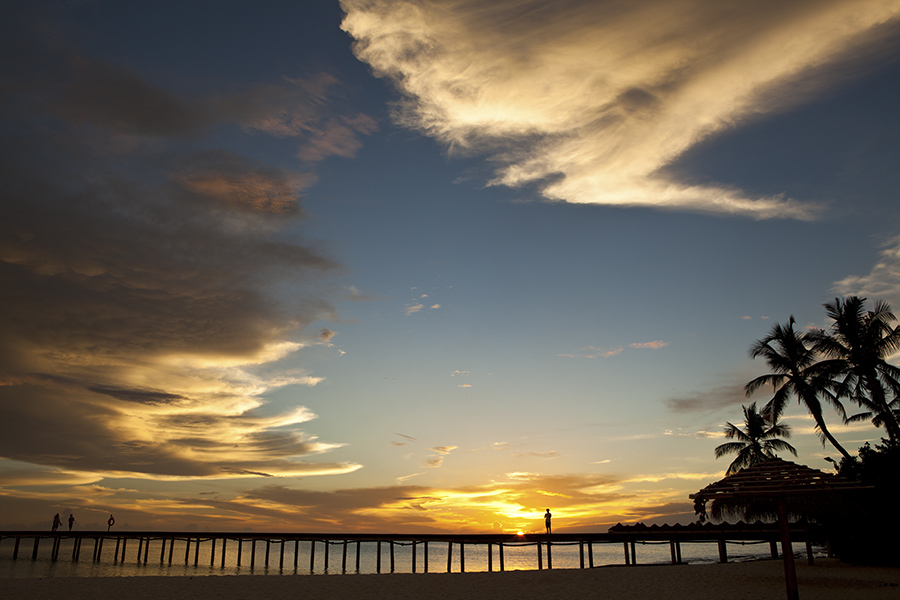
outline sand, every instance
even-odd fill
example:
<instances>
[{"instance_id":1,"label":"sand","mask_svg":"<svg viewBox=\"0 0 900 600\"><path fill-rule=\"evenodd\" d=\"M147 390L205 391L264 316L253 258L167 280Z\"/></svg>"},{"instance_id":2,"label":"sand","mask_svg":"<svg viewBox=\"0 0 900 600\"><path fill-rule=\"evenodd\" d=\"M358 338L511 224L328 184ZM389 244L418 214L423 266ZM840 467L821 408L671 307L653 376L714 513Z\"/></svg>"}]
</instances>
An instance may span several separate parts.
<instances>
[{"instance_id":1,"label":"sand","mask_svg":"<svg viewBox=\"0 0 900 600\"><path fill-rule=\"evenodd\" d=\"M778 561L705 565L615 566L583 570L522 571L485 573L345 575L248 575L181 577L112 577L12 578L0 579L0 596L10 600L75 600L123 598L129 600L223 600L256 598L271 600L306 598L336 600L364 599L407 600L501 600L607 598L650 598L654 600L707 598L735 600L746 599L778 599L786 597L782 563ZM824 558L811 567L798 560L799 595L802 600L900 600L900 568L855 567Z\"/></svg>"}]
</instances>

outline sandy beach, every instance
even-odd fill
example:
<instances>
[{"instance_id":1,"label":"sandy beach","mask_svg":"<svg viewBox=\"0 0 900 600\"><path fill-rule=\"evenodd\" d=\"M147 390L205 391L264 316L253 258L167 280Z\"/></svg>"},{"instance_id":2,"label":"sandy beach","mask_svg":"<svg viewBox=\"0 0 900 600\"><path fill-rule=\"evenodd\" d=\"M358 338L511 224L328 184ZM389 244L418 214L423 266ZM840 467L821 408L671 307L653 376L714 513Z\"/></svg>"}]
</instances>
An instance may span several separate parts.
<instances>
[{"instance_id":1,"label":"sandy beach","mask_svg":"<svg viewBox=\"0 0 900 600\"><path fill-rule=\"evenodd\" d=\"M501 573L341 575L255 575L176 577L137 577L2 579L0 583L4 598L38 600L64 598L68 600L121 597L131 600L155 600L188 599L197 600L263 598L267 600L295 599L299 596L333 600L366 598L391 600L456 599L475 600L570 599L587 597L677 599L706 598L765 599L786 597L781 561L705 565L617 566L585 570L519 571ZM803 600L900 599L900 568L855 567L827 558L810 567L800 560L797 565L800 595Z\"/></svg>"}]
</instances>

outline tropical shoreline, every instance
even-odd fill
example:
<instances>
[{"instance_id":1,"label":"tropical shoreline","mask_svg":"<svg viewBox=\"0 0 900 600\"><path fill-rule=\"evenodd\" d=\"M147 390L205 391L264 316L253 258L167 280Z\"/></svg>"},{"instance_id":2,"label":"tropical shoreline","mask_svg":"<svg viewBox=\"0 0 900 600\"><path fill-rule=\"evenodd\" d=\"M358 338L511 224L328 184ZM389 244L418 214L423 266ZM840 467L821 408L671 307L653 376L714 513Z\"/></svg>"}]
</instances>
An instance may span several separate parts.
<instances>
[{"instance_id":1,"label":"tropical shoreline","mask_svg":"<svg viewBox=\"0 0 900 600\"><path fill-rule=\"evenodd\" d=\"M702 565L609 566L583 570L557 570L466 573L323 575L268 577L233 575L216 577L192 576L0 578L0 586L6 598L38 600L49 599L85 600L100 597L126 597L130 600L158 600L162 598L189 598L193 600L234 599L264 596L267 600L294 599L299 593L338 600L364 597L397 600L430 598L459 599L519 600L523 598L566 599L588 595L621 598L686 599L700 597L715 597L735 599L781 598L786 596L782 561L765 560L751 562ZM797 567L800 595L804 600L895 599L900 593L900 568L852 566L833 559L821 559L812 566L798 562Z\"/></svg>"}]
</instances>

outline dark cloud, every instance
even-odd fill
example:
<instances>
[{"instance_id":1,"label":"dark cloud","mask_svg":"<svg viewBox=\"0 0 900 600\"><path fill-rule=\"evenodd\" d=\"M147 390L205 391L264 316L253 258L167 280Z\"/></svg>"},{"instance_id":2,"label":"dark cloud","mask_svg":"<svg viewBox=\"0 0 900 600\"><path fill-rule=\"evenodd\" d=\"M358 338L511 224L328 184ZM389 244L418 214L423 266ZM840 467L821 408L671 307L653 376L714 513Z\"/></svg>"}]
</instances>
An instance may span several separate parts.
<instances>
[{"instance_id":1,"label":"dark cloud","mask_svg":"<svg viewBox=\"0 0 900 600\"><path fill-rule=\"evenodd\" d=\"M670 398L665 401L668 408L676 413L693 413L714 411L719 409L739 406L743 403L748 402L742 385L737 384L718 387L707 391L697 392L682 396Z\"/></svg>"},{"instance_id":2,"label":"dark cloud","mask_svg":"<svg viewBox=\"0 0 900 600\"><path fill-rule=\"evenodd\" d=\"M154 136L167 136L196 132L215 123L218 116L205 109L199 101L182 98L150 85L128 70L118 66L82 57L76 57L68 61L68 68L63 71L66 77L59 97L52 100L52 105L58 115L73 123L89 122L94 125L109 127L120 133L131 133Z\"/></svg>"},{"instance_id":3,"label":"dark cloud","mask_svg":"<svg viewBox=\"0 0 900 600\"><path fill-rule=\"evenodd\" d=\"M167 404L185 399L183 396L166 392L106 385L96 385L96 386L86 388L90 391L107 395L118 400L137 403L154 405L159 404Z\"/></svg>"},{"instance_id":4,"label":"dark cloud","mask_svg":"<svg viewBox=\"0 0 900 600\"><path fill-rule=\"evenodd\" d=\"M300 191L314 178L305 167L297 173L244 156L204 136L228 125L240 135L294 136L299 147L325 145L324 123L343 120L346 128L332 154L349 155L353 135L371 130L372 123L356 113L343 119L328 103L338 82L332 77L285 79L281 85L247 85L243 90L189 97L151 84L132 68L93 58L66 44L65 35L31 35L52 29L46 22L26 21L18 28L5 24L0 70L0 287L0 456L62 469L182 477L262 476L354 470L358 465L299 461L335 446L316 442L297 428L315 415L296 414L265 420L252 414L266 391L290 383L315 383L315 378L264 375L261 368L288 355L304 343L316 343L318 333L303 330L311 322L334 315L327 279L341 266L287 230L302 217Z\"/></svg>"}]
</instances>

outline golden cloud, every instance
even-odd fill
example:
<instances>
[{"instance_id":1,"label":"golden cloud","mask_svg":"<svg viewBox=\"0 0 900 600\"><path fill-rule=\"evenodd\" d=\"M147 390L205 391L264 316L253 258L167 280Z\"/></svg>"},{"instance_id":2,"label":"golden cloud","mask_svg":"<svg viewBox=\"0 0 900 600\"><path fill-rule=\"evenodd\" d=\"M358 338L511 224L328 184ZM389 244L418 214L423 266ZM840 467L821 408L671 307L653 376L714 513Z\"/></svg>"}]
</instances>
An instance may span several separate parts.
<instances>
[{"instance_id":1,"label":"golden cloud","mask_svg":"<svg viewBox=\"0 0 900 600\"><path fill-rule=\"evenodd\" d=\"M438 139L454 151L489 155L497 168L491 183L515 187L536 183L546 198L565 202L678 209L769 217L814 218L818 209L775 194L756 198L726 186L692 185L665 173L665 168L699 141L727 130L748 119L800 102L835 79L821 67L850 53L900 15L900 6L880 0L726 3L696 0L674 3L664 0L648 0L621 5L590 0L549 3L539 0L500 0L486 4L479 0L341 0L346 16L341 27L356 39L355 55L396 86L405 97L395 116L400 123Z\"/></svg>"}]
</instances>

